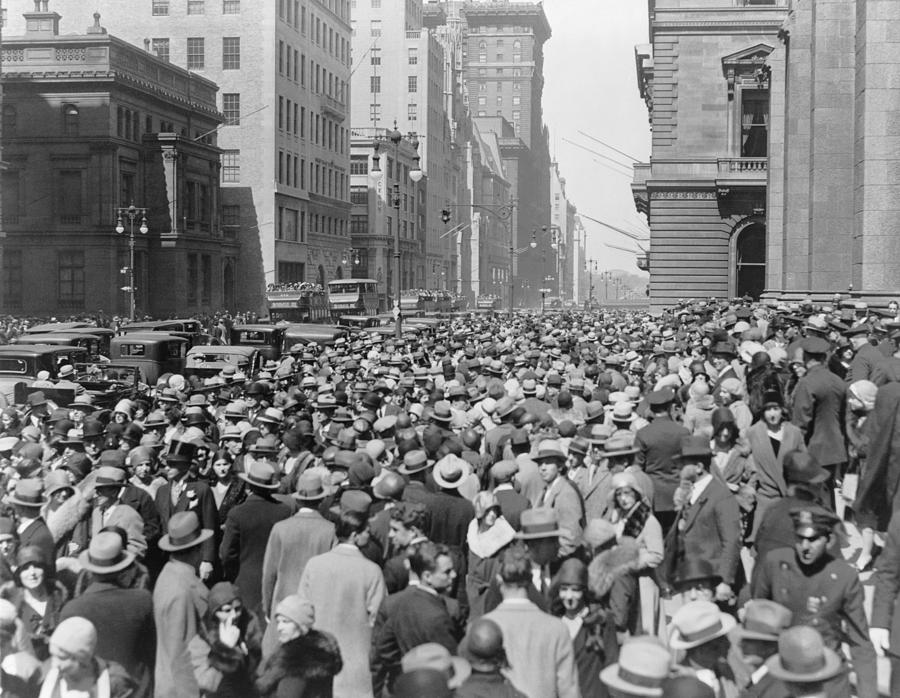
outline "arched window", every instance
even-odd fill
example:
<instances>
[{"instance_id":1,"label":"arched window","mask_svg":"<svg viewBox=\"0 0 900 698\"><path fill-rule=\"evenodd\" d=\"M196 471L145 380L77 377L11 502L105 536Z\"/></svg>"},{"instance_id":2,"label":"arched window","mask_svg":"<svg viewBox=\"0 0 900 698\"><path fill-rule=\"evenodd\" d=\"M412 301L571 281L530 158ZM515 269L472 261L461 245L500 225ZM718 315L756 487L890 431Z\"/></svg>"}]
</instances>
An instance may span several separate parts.
<instances>
[{"instance_id":1,"label":"arched window","mask_svg":"<svg viewBox=\"0 0 900 698\"><path fill-rule=\"evenodd\" d=\"M481 40L480 42L479 40L479 49L484 50L487 48L487 45L485 40Z\"/></svg>"},{"instance_id":2,"label":"arched window","mask_svg":"<svg viewBox=\"0 0 900 698\"><path fill-rule=\"evenodd\" d=\"M79 124L80 116L78 108L74 105L68 104L63 106L63 134L69 136L79 136Z\"/></svg>"},{"instance_id":3,"label":"arched window","mask_svg":"<svg viewBox=\"0 0 900 698\"><path fill-rule=\"evenodd\" d=\"M15 134L17 126L17 109L12 105L4 105L2 113L2 127L3 135L8 137Z\"/></svg>"},{"instance_id":4,"label":"arched window","mask_svg":"<svg viewBox=\"0 0 900 698\"><path fill-rule=\"evenodd\" d=\"M735 246L735 257L736 273L735 296L751 295L756 300L765 289L766 251L766 229L763 223L754 223L739 231Z\"/></svg>"},{"instance_id":5,"label":"arched window","mask_svg":"<svg viewBox=\"0 0 900 698\"><path fill-rule=\"evenodd\" d=\"M513 41L513 47L514 51L519 51L521 48L522 44L521 40L517 39Z\"/></svg>"},{"instance_id":6,"label":"arched window","mask_svg":"<svg viewBox=\"0 0 900 698\"><path fill-rule=\"evenodd\" d=\"M335 278L338 279L342 279L343 277L343 271L341 266L336 267Z\"/></svg>"}]
</instances>

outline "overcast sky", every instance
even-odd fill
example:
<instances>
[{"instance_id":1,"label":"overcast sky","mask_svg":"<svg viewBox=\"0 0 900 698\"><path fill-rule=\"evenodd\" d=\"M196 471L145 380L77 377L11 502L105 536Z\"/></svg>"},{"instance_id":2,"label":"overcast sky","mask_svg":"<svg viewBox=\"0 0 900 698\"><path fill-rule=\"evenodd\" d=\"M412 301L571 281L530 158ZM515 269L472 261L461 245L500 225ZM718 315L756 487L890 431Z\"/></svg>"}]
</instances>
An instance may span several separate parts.
<instances>
[{"instance_id":1,"label":"overcast sky","mask_svg":"<svg viewBox=\"0 0 900 698\"><path fill-rule=\"evenodd\" d=\"M647 108L638 93L633 46L648 42L647 0L544 0L543 4L553 35L545 45L545 83L543 101L544 118L549 128L551 154L558 161L561 173L566 179L567 195L579 211L617 226L646 228L644 216L636 213L630 189L631 179L623 169L578 147L591 148L620 162L630 163L630 159L603 146L580 133L584 132L641 161L649 160L650 134ZM583 218L587 233L587 256L600 260L599 269L618 268L637 273L634 255L605 247L604 242L634 250L634 243L626 237Z\"/></svg>"}]
</instances>

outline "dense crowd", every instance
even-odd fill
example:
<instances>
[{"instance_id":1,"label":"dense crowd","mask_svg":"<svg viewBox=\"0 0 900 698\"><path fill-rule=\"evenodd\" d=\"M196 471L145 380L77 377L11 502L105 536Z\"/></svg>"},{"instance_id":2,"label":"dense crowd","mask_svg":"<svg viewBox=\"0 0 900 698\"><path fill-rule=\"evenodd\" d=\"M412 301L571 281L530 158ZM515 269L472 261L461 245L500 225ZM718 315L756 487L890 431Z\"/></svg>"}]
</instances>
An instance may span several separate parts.
<instances>
[{"instance_id":1,"label":"dense crowd","mask_svg":"<svg viewBox=\"0 0 900 698\"><path fill-rule=\"evenodd\" d=\"M685 696L848 697L900 696L900 516L893 517L900 491L900 329L895 305L878 314L859 303L762 305L748 300L685 302L659 316L626 311L457 319L395 338L362 331L329 346L297 345L254 377L227 368L209 379L166 374L153 386L104 410L78 384L68 405L47 378L0 414L0 694L6 698L255 696L364 698ZM874 600L867 605L860 575L874 579ZM23 323L9 322L3 332L9 339Z\"/></svg>"}]
</instances>

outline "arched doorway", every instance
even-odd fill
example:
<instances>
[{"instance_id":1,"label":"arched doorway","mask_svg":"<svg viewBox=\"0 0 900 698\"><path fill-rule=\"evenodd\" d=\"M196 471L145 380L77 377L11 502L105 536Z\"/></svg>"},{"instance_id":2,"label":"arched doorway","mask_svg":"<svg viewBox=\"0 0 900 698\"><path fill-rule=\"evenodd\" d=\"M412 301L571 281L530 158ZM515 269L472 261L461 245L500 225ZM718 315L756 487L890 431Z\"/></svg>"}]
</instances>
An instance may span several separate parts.
<instances>
[{"instance_id":1,"label":"arched doorway","mask_svg":"<svg viewBox=\"0 0 900 698\"><path fill-rule=\"evenodd\" d=\"M734 295L739 296L749 295L755 299L759 298L765 288L766 280L766 229L764 223L754 222L738 231L734 247L735 275Z\"/></svg>"},{"instance_id":2,"label":"arched doorway","mask_svg":"<svg viewBox=\"0 0 900 698\"><path fill-rule=\"evenodd\" d=\"M343 271L341 266L336 267L335 278L338 279L342 279L343 277Z\"/></svg>"}]
</instances>

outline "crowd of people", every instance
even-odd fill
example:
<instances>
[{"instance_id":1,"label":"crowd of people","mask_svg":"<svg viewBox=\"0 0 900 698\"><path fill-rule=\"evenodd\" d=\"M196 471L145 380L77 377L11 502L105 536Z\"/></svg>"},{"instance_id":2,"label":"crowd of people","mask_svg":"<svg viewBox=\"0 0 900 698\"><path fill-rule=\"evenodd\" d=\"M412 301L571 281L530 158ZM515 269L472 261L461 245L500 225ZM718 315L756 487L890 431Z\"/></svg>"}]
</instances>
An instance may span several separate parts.
<instances>
[{"instance_id":1,"label":"crowd of people","mask_svg":"<svg viewBox=\"0 0 900 698\"><path fill-rule=\"evenodd\" d=\"M860 303L766 305L740 299L684 302L660 315L625 310L458 318L395 338L361 330L328 346L296 345L254 377L227 370L207 379L172 374L107 410L77 386L67 405L46 379L0 415L0 695L14 698L145 697L529 698L630 696L871 698L900 690L900 516L895 517L900 489L900 327L895 306L879 314ZM867 605L860 574L874 579L874 600Z\"/></svg>"}]
</instances>

